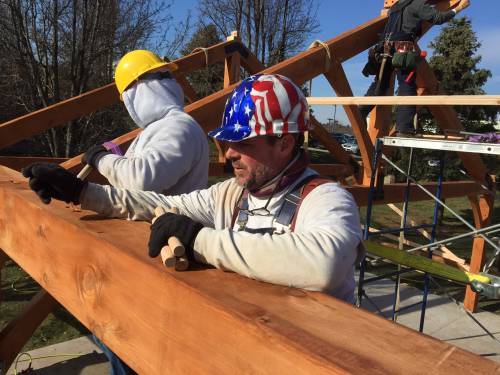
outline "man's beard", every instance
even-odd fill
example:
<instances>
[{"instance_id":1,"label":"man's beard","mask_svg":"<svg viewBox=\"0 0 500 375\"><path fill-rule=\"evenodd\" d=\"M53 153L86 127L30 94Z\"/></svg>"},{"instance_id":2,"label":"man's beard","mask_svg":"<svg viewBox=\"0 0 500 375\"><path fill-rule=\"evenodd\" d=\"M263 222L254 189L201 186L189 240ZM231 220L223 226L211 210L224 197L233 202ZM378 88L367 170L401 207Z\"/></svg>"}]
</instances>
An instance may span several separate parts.
<instances>
[{"instance_id":1,"label":"man's beard","mask_svg":"<svg viewBox=\"0 0 500 375\"><path fill-rule=\"evenodd\" d=\"M236 182L241 186L249 190L254 190L258 189L264 185L275 176L270 176L272 170L268 167L263 165L259 165L253 172L249 172L247 176L245 181L240 181L238 177L236 177ZM243 168L244 171L248 172L248 168L244 165L237 162L233 163L233 169L235 166L238 167Z\"/></svg>"}]
</instances>

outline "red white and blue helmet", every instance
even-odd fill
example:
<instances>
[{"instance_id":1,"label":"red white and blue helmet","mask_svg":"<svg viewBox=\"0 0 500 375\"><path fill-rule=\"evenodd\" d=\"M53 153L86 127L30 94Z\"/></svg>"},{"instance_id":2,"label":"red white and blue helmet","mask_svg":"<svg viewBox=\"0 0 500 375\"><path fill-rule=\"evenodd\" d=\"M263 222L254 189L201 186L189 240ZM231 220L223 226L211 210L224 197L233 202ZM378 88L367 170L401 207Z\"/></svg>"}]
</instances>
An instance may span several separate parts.
<instances>
[{"instance_id":1,"label":"red white and blue helmet","mask_svg":"<svg viewBox=\"0 0 500 375\"><path fill-rule=\"evenodd\" d=\"M222 120L222 125L218 128L209 132L209 136L221 141L238 142L242 140L259 136L299 133L309 130L309 115L308 104L305 97L300 88L289 79L283 76L275 74L260 74L251 76L242 81L227 100Z\"/></svg>"}]
</instances>

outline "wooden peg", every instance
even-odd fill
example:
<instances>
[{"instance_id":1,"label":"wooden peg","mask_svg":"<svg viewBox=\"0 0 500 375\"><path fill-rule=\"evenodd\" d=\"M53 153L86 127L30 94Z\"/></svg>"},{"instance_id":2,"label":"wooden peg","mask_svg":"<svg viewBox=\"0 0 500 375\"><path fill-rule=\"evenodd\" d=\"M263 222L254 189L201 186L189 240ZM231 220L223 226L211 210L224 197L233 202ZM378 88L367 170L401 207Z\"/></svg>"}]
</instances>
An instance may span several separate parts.
<instances>
[{"instance_id":1,"label":"wooden peg","mask_svg":"<svg viewBox=\"0 0 500 375\"><path fill-rule=\"evenodd\" d=\"M185 248L178 238L171 236L167 241L167 245L162 248L160 254L163 263L166 267L170 268L174 267L176 271L184 271L189 268L189 262L186 256ZM174 207L167 210L163 207L157 206L154 211L155 215L153 219L152 223L154 223L158 217L168 212L178 214L179 212L178 208Z\"/></svg>"},{"instance_id":2,"label":"wooden peg","mask_svg":"<svg viewBox=\"0 0 500 375\"><path fill-rule=\"evenodd\" d=\"M84 180L86 179L91 172L92 171L92 167L88 164L86 164L78 174L77 177L78 178L83 181Z\"/></svg>"}]
</instances>

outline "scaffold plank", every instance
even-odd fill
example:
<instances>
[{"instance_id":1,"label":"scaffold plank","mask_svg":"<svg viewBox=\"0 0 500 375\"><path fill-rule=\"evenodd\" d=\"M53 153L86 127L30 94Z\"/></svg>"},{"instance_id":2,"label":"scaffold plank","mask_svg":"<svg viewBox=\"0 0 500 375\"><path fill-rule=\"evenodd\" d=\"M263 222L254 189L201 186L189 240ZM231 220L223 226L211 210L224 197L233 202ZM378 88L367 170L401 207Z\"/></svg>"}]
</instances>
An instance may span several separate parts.
<instances>
[{"instance_id":1,"label":"scaffold plank","mask_svg":"<svg viewBox=\"0 0 500 375\"><path fill-rule=\"evenodd\" d=\"M500 144L486 143L471 142L463 140L444 140L421 138L391 137L383 137L383 144L387 146L411 148L426 149L446 151L464 152L468 153L500 155Z\"/></svg>"}]
</instances>

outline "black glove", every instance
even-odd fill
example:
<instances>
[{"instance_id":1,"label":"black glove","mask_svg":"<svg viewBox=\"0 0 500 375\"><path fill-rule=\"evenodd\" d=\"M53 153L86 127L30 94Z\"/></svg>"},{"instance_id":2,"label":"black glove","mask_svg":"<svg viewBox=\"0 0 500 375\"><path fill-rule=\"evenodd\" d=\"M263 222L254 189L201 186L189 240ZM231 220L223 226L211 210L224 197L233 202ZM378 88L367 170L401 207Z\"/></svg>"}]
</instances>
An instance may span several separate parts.
<instances>
[{"instance_id":1,"label":"black glove","mask_svg":"<svg viewBox=\"0 0 500 375\"><path fill-rule=\"evenodd\" d=\"M169 213L165 213L156 220L151 226L151 230L149 242L148 244L150 257L155 257L160 254L162 247L166 245L169 238L173 236L177 237L185 247L187 257L189 261L194 261L193 248L195 239L198 233L204 226L200 223L196 222L190 218L184 215Z\"/></svg>"},{"instance_id":2,"label":"black glove","mask_svg":"<svg viewBox=\"0 0 500 375\"><path fill-rule=\"evenodd\" d=\"M83 156L82 159L83 164L87 164L96 169L96 167L95 163L97 159L98 156L103 153L109 153L109 151L101 144L99 145L95 145L88 149Z\"/></svg>"},{"instance_id":3,"label":"black glove","mask_svg":"<svg viewBox=\"0 0 500 375\"><path fill-rule=\"evenodd\" d=\"M52 198L70 203L79 204L79 199L81 191L87 183L79 179L71 173L57 164L51 163L33 163L22 169L23 176L29 178L29 186L39 197L44 204L49 204Z\"/></svg>"}]
</instances>

